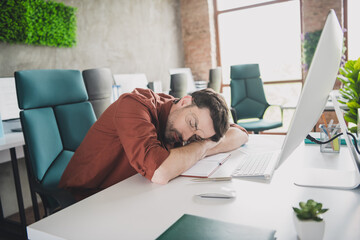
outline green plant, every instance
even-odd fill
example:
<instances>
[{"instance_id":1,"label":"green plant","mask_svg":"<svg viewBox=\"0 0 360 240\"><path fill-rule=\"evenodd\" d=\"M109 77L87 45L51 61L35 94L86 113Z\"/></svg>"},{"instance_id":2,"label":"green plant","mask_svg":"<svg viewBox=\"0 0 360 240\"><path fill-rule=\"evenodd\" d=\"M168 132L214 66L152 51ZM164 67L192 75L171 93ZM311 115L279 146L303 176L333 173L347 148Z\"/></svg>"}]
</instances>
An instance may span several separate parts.
<instances>
[{"instance_id":1,"label":"green plant","mask_svg":"<svg viewBox=\"0 0 360 240\"><path fill-rule=\"evenodd\" d=\"M293 207L293 209L295 212L299 220L313 220L318 222L323 220L321 216L321 214L322 214L328 211L328 209L324 209L322 208L322 204L315 201L311 199L310 199L305 203L306 202L301 202L299 203L300 209L295 207Z\"/></svg>"},{"instance_id":2,"label":"green plant","mask_svg":"<svg viewBox=\"0 0 360 240\"><path fill-rule=\"evenodd\" d=\"M304 37L303 44L303 54L304 52L303 63L304 63L306 68L309 68L319 40L321 35L322 30L318 30L318 31L311 32L307 32Z\"/></svg>"},{"instance_id":3,"label":"green plant","mask_svg":"<svg viewBox=\"0 0 360 240\"><path fill-rule=\"evenodd\" d=\"M73 47L76 43L76 8L64 5L65 4L52 1L36 0L0 0L0 42L17 43L23 43L37 45L41 45L63 47Z\"/></svg>"},{"instance_id":4,"label":"green plant","mask_svg":"<svg viewBox=\"0 0 360 240\"><path fill-rule=\"evenodd\" d=\"M344 66L340 68L338 78L342 83L343 85L341 89L339 89L339 94L340 92L341 97L338 101L343 104L346 104L349 109L345 110L344 119L349 123L354 123L356 126L358 117L357 109L360 108L360 58L357 60L350 60L346 62ZM349 128L350 131L356 133L357 131L357 126Z\"/></svg>"}]
</instances>

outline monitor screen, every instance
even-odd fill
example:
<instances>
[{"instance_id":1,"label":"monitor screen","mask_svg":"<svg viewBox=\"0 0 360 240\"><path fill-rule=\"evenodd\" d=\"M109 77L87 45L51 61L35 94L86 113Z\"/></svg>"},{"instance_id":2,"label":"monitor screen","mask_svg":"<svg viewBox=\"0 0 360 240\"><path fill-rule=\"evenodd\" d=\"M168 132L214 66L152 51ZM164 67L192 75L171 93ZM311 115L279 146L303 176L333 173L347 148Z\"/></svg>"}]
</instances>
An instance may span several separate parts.
<instances>
[{"instance_id":1,"label":"monitor screen","mask_svg":"<svg viewBox=\"0 0 360 240\"><path fill-rule=\"evenodd\" d=\"M330 93L334 86L340 65L342 55L343 43L343 32L335 13L334 10L330 10L328 15L309 69L297 106L284 142L281 151L277 166L278 167L282 164L299 145L316 124L321 116Z\"/></svg>"}]
</instances>

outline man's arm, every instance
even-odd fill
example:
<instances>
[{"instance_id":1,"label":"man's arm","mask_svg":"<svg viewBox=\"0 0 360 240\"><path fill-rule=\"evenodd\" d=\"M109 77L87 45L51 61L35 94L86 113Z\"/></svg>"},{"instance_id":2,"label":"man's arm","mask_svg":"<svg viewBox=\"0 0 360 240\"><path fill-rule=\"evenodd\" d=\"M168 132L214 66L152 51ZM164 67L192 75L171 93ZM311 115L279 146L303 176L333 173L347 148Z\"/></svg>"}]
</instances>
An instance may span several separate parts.
<instances>
[{"instance_id":1,"label":"man's arm","mask_svg":"<svg viewBox=\"0 0 360 240\"><path fill-rule=\"evenodd\" d=\"M230 127L224 137L218 142L214 142L210 140L207 140L199 142L194 142L182 147L176 148L170 150L170 155L166 159L155 172L151 180L152 182L160 184L165 184L172 179L178 176L195 164L199 160L205 157L205 156L212 155L217 153L230 151L235 149L239 147L243 144L247 142L248 138L247 133L235 127Z\"/></svg>"},{"instance_id":2,"label":"man's arm","mask_svg":"<svg viewBox=\"0 0 360 240\"><path fill-rule=\"evenodd\" d=\"M156 170L151 180L152 182L160 184L166 184L172 179L178 176L195 164L199 160L205 157L208 150L214 147L217 143L210 140L205 140L207 141L193 142L182 147L170 149L170 154L160 166Z\"/></svg>"}]
</instances>

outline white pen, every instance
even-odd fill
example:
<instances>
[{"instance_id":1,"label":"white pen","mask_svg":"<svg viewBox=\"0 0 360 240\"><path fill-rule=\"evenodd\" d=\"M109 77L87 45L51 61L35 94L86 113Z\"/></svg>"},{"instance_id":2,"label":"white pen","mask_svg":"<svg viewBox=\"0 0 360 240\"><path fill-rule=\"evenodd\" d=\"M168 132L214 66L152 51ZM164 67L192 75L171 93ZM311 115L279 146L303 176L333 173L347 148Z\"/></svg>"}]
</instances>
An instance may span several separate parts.
<instances>
[{"instance_id":1,"label":"white pen","mask_svg":"<svg viewBox=\"0 0 360 240\"><path fill-rule=\"evenodd\" d=\"M339 124L335 125L335 126L333 130L330 135L331 138L334 136L339 127Z\"/></svg>"}]
</instances>

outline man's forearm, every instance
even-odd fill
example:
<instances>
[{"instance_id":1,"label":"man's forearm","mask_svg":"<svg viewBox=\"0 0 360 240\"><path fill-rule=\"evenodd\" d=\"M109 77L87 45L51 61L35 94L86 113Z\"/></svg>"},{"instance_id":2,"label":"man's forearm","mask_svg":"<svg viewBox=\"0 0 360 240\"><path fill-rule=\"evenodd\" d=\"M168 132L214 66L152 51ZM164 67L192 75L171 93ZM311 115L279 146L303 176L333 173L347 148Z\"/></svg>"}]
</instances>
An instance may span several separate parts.
<instances>
[{"instance_id":1,"label":"man's forearm","mask_svg":"<svg viewBox=\"0 0 360 240\"><path fill-rule=\"evenodd\" d=\"M199 160L203 158L207 155L207 151L215 146L217 143L207 140L208 141L194 142L182 147L176 148L170 150L170 154L168 157L160 166L155 172L153 176L151 181L155 183L161 184L165 184L172 179L178 176L192 166Z\"/></svg>"}]
</instances>

